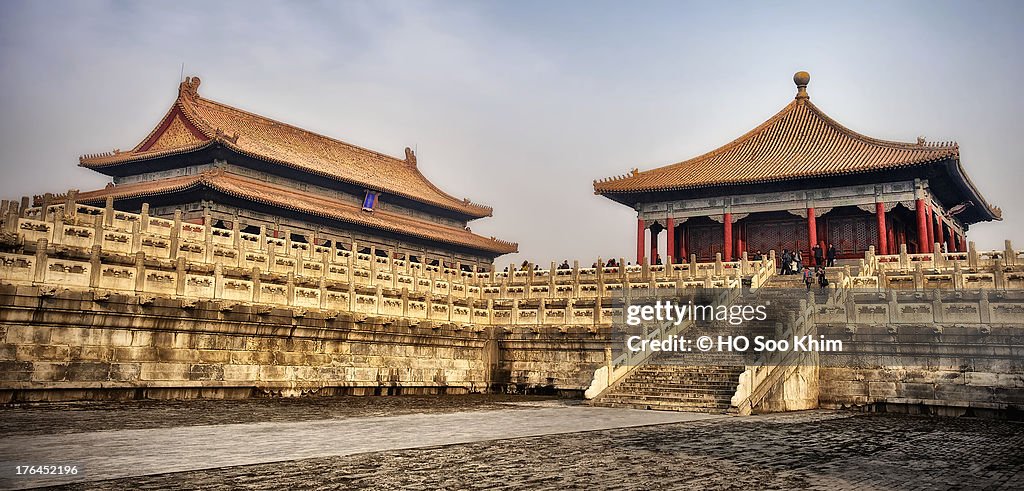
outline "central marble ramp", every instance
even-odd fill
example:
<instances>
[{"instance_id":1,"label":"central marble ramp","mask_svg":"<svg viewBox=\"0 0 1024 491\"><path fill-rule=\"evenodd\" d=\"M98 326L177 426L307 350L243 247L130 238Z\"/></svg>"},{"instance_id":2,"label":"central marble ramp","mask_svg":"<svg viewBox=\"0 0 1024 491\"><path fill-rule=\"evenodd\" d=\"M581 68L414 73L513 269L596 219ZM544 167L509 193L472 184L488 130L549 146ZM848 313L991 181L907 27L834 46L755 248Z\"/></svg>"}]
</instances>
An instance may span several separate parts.
<instances>
[{"instance_id":1,"label":"central marble ramp","mask_svg":"<svg viewBox=\"0 0 1024 491\"><path fill-rule=\"evenodd\" d=\"M287 463L294 460L548 435L663 424L728 417L695 413L662 412L559 404L539 404L506 409L308 421L289 423L262 423L103 431L37 436L16 436L0 440L0 462L20 464L69 464L81 466L85 474L74 478L28 478L5 475L0 479L0 488L9 489L101 480L275 462Z\"/></svg>"}]
</instances>

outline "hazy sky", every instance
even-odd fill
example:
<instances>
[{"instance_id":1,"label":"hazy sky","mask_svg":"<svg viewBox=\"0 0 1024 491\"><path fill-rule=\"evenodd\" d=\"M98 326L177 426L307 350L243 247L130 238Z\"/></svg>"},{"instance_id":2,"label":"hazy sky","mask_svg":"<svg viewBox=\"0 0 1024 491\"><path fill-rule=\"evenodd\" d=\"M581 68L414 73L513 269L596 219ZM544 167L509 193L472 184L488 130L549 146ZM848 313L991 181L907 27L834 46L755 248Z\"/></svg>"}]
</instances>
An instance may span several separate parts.
<instances>
[{"instance_id":1,"label":"hazy sky","mask_svg":"<svg viewBox=\"0 0 1024 491\"><path fill-rule=\"evenodd\" d=\"M975 225L968 236L982 247L1001 247L1005 237L1024 247L1024 176L1021 155L1024 73L1024 4L987 2L757 2L720 5L716 2L287 2L5 2L0 3L0 195L7 197L103 187L105 177L77 167L78 155L134 147L153 127L175 99L182 62L187 75L201 76L203 96L399 157L406 146L418 148L419 169L448 193L494 206L494 217L471 223L474 232L519 242L522 254L498 261L582 259L635 254L635 211L593 194L591 180L680 161L719 147L764 121L793 99L792 73L803 68L812 74L809 92L815 104L851 129L879 138L912 141L923 134L930 141L957 140L966 170L988 200L1004 209L1004 222Z\"/></svg>"}]
</instances>

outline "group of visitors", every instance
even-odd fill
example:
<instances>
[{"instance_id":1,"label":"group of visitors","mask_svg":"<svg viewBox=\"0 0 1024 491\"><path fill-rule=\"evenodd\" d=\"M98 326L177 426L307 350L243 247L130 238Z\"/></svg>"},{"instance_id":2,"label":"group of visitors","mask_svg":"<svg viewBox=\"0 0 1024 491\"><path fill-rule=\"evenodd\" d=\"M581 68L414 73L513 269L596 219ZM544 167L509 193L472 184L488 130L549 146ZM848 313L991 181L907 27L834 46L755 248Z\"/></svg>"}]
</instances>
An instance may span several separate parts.
<instances>
[{"instance_id":1,"label":"group of visitors","mask_svg":"<svg viewBox=\"0 0 1024 491\"><path fill-rule=\"evenodd\" d=\"M807 291L811 290L812 285L816 280L821 290L827 289L829 282L826 273L825 267L821 266L817 266L813 271L808 267L803 267L803 278Z\"/></svg>"},{"instance_id":2,"label":"group of visitors","mask_svg":"<svg viewBox=\"0 0 1024 491\"><path fill-rule=\"evenodd\" d=\"M619 263L613 258L607 261L604 266L609 268L618 267ZM591 267L592 268L596 269L601 267L601 263L599 262L594 262Z\"/></svg>"},{"instance_id":3,"label":"group of visitors","mask_svg":"<svg viewBox=\"0 0 1024 491\"><path fill-rule=\"evenodd\" d=\"M796 274L808 269L804 267L802 253L800 250L791 251L784 248L781 259L781 270L780 274L785 275ZM835 267L836 251L833 244L829 244L827 252L823 250L821 246L817 244L812 248L813 266L823 270L824 267ZM755 260L762 255L758 250L755 254Z\"/></svg>"},{"instance_id":4,"label":"group of visitors","mask_svg":"<svg viewBox=\"0 0 1024 491\"><path fill-rule=\"evenodd\" d=\"M834 244L829 244L827 252L822 250L820 245L816 244L813 249L813 254L815 261L815 266L821 267L819 266L831 267L835 266L836 252Z\"/></svg>"}]
</instances>

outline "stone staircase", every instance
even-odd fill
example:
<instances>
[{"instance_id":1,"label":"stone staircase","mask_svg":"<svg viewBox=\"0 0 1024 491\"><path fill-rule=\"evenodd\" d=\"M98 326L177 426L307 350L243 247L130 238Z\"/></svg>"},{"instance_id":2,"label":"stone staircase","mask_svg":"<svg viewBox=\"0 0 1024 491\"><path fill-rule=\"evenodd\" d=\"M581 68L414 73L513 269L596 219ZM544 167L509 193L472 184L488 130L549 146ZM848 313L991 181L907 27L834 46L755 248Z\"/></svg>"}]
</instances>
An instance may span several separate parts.
<instances>
[{"instance_id":1,"label":"stone staircase","mask_svg":"<svg viewBox=\"0 0 1024 491\"><path fill-rule=\"evenodd\" d=\"M715 413L727 413L731 407L731 399L735 392L738 378L744 369L744 365L732 366L686 366L667 364L654 360L654 362L637 368L623 381L610 389L592 402L594 406Z\"/></svg>"},{"instance_id":2,"label":"stone staircase","mask_svg":"<svg viewBox=\"0 0 1024 491\"><path fill-rule=\"evenodd\" d=\"M736 391L739 378L750 360L740 355L702 355L698 353L663 353L656 354L644 365L638 368L590 402L594 406L715 413L727 413L733 411L731 400ZM734 302L738 304L764 305L768 306L769 318L764 322L747 322L741 331L751 339L758 334L772 339L776 338L777 323L786 321L787 314L799 314L801 300L807 300L806 289L800 274L786 276L776 275L755 292L747 292ZM705 326L695 326L686 336L729 334L738 334L737 329L722 323L712 323ZM821 290L816 283L812 287L816 303L825 303L829 294L829 290ZM831 282L836 282L842 268L831 268L825 272Z\"/></svg>"}]
</instances>

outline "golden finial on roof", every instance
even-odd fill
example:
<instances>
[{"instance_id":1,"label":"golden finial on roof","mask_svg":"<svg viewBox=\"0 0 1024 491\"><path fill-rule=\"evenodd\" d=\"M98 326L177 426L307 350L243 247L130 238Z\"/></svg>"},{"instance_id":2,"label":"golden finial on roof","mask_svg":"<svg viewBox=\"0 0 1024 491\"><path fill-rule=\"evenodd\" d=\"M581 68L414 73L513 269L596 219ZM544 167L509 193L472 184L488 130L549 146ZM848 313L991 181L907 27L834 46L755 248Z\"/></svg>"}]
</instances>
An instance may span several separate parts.
<instances>
[{"instance_id":1,"label":"golden finial on roof","mask_svg":"<svg viewBox=\"0 0 1024 491\"><path fill-rule=\"evenodd\" d=\"M198 88L201 82L200 78L195 76L190 77L186 77L184 81L180 83L179 90L179 95L198 96Z\"/></svg>"},{"instance_id":2,"label":"golden finial on roof","mask_svg":"<svg viewBox=\"0 0 1024 491\"><path fill-rule=\"evenodd\" d=\"M799 71L793 75L793 80L796 85L798 89L795 99L809 99L809 96L806 90L806 88L810 80L810 74L805 71Z\"/></svg>"}]
</instances>

